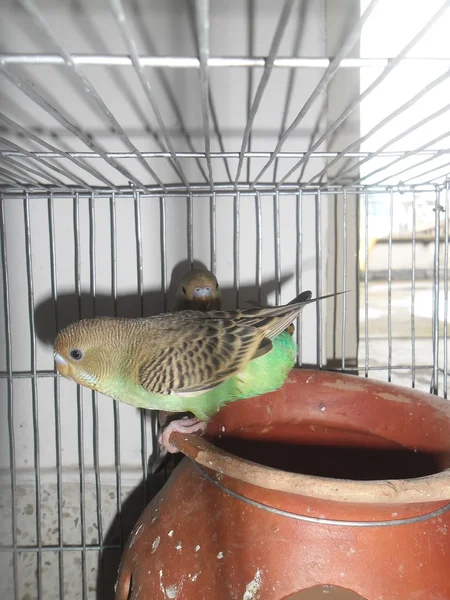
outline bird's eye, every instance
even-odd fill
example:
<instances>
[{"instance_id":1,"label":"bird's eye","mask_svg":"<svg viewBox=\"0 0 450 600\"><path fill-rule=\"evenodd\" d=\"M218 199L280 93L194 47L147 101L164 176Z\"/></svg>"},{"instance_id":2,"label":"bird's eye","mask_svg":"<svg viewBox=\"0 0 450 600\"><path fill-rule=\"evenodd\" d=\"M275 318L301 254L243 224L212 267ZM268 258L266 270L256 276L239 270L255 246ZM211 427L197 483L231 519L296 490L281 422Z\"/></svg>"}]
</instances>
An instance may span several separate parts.
<instances>
[{"instance_id":1,"label":"bird's eye","mask_svg":"<svg viewBox=\"0 0 450 600\"><path fill-rule=\"evenodd\" d=\"M182 289L183 294L186 295L186 289L184 286Z\"/></svg>"},{"instance_id":2,"label":"bird's eye","mask_svg":"<svg viewBox=\"0 0 450 600\"><path fill-rule=\"evenodd\" d=\"M201 291L199 287L196 287L195 290L195 292L199 293Z\"/></svg>"},{"instance_id":3,"label":"bird's eye","mask_svg":"<svg viewBox=\"0 0 450 600\"><path fill-rule=\"evenodd\" d=\"M70 357L74 360L78 361L79 360L83 357L83 354L81 350L77 349L74 349L70 351Z\"/></svg>"}]
</instances>

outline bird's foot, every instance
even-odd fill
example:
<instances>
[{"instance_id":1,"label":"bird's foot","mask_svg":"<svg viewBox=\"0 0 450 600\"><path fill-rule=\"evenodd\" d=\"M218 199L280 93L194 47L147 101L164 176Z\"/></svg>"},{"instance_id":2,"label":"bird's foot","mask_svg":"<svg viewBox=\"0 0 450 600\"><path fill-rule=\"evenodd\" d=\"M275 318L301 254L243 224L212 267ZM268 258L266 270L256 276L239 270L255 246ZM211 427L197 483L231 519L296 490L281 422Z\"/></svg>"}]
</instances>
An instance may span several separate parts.
<instances>
[{"instance_id":1,"label":"bird's foot","mask_svg":"<svg viewBox=\"0 0 450 600\"><path fill-rule=\"evenodd\" d=\"M176 453L180 451L170 441L170 435L175 431L182 433L197 433L201 435L206 431L207 423L196 418L183 417L182 419L171 421L162 432L159 437L159 443L170 453Z\"/></svg>"}]
</instances>

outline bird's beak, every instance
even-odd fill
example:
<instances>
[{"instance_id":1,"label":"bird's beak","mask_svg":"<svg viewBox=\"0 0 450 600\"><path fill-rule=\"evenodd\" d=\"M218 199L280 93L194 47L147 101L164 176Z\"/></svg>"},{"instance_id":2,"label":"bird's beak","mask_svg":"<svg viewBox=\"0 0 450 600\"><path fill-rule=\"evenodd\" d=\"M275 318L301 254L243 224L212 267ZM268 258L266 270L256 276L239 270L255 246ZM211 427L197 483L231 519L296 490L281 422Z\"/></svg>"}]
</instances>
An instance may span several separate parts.
<instances>
[{"instance_id":1,"label":"bird's beak","mask_svg":"<svg viewBox=\"0 0 450 600\"><path fill-rule=\"evenodd\" d=\"M194 303L203 307L208 306L211 301L212 297L212 289L208 285L204 287L199 287L195 288L193 294Z\"/></svg>"},{"instance_id":2,"label":"bird's beak","mask_svg":"<svg viewBox=\"0 0 450 600\"><path fill-rule=\"evenodd\" d=\"M62 376L69 379L70 378L69 373L69 365L67 361L57 352L55 350L54 354L54 358L56 365L57 369Z\"/></svg>"}]
</instances>

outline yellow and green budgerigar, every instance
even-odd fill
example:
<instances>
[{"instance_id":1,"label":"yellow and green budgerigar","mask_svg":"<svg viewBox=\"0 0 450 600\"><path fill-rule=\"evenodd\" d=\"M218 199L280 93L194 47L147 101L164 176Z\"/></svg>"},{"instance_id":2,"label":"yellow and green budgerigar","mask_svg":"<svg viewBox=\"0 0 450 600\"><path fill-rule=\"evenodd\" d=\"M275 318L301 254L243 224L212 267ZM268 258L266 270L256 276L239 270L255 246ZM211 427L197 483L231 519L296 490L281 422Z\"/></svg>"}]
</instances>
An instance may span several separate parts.
<instances>
[{"instance_id":1,"label":"yellow and green budgerigar","mask_svg":"<svg viewBox=\"0 0 450 600\"><path fill-rule=\"evenodd\" d=\"M178 451L169 441L172 431L192 432L205 430L207 420L225 404L276 390L282 386L295 362L296 345L292 337L283 330L295 320L305 305L334 295L311 299L311 291L305 291L285 306L252 308L231 311L217 310L202 312L198 310L184 310L143 318L96 317L75 322L59 332L54 343L54 357L59 373L79 384L136 407L171 412L192 412L196 418L174 420L163 430L161 443L171 453Z\"/></svg>"}]
</instances>

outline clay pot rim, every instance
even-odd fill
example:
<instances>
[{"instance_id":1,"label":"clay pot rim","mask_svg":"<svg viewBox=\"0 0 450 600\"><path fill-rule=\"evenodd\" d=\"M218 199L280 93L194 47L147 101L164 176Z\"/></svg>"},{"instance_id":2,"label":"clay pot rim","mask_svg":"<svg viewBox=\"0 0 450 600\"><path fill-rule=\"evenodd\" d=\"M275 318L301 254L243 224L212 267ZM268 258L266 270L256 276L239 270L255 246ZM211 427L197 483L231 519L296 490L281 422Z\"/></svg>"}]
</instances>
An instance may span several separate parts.
<instances>
[{"instance_id":1,"label":"clay pot rim","mask_svg":"<svg viewBox=\"0 0 450 600\"><path fill-rule=\"evenodd\" d=\"M403 479L358 480L342 479L290 472L263 465L229 453L197 435L174 432L169 439L180 451L210 472L215 472L214 478L220 481L221 475L260 488L322 500L349 503L393 505L410 504L424 504L440 502L450 502L450 468L422 477ZM430 404L431 395L374 380L365 378L360 387L359 382L360 378L355 376L307 369L294 369L295 373L291 383L306 384L313 378L318 378L333 384L341 383L353 393L358 393L382 389L389 393L389 400L396 401L390 397L401 395L402 402L411 398L411 402ZM446 406L445 418L450 419L447 403L442 399ZM356 390L355 381L359 385Z\"/></svg>"},{"instance_id":2,"label":"clay pot rim","mask_svg":"<svg viewBox=\"0 0 450 600\"><path fill-rule=\"evenodd\" d=\"M200 465L219 474L261 488L324 500L355 503L394 504L406 504L440 502L450 501L450 469L419 478L387 480L370 480L366 481L330 478L288 472L262 465L226 452L198 435L173 432L170 440L180 451Z\"/></svg>"}]
</instances>

